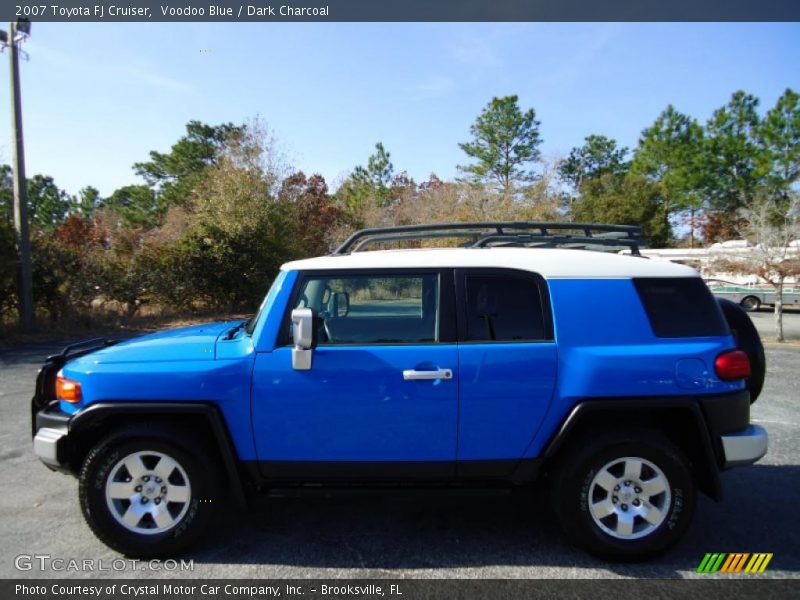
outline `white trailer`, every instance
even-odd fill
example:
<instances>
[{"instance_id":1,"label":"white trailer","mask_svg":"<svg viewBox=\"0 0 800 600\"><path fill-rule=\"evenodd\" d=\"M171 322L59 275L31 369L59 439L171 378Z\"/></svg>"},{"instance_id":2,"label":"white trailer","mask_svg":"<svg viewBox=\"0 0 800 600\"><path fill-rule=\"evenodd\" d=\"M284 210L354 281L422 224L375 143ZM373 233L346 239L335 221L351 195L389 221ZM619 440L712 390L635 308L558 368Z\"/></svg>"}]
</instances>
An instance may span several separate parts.
<instances>
[{"instance_id":1,"label":"white trailer","mask_svg":"<svg viewBox=\"0 0 800 600\"><path fill-rule=\"evenodd\" d=\"M717 297L728 299L739 304L748 312L757 311L760 307L775 304L777 295L776 290L772 287L749 285L743 285L716 279L705 280L713 294ZM783 306L800 306L800 288L793 286L785 286L783 292Z\"/></svg>"}]
</instances>

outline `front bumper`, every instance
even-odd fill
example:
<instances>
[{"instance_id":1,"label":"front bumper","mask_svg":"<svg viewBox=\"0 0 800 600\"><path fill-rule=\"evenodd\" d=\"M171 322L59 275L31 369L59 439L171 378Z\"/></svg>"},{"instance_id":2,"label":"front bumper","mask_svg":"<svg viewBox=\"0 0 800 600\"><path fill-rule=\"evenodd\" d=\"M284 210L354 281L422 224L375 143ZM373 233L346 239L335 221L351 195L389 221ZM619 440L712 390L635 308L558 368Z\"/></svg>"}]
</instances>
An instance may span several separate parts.
<instances>
[{"instance_id":1,"label":"front bumper","mask_svg":"<svg viewBox=\"0 0 800 600\"><path fill-rule=\"evenodd\" d=\"M54 470L69 471L73 452L68 435L68 428L70 416L59 410L57 402L54 402L35 414L33 428L35 433L33 437L33 447L34 453L45 465Z\"/></svg>"},{"instance_id":2,"label":"front bumper","mask_svg":"<svg viewBox=\"0 0 800 600\"><path fill-rule=\"evenodd\" d=\"M67 461L66 453L65 449L67 441L67 434L57 429L45 428L38 430L33 440L34 454L40 458L40 460L48 466L54 468L61 468Z\"/></svg>"},{"instance_id":3,"label":"front bumper","mask_svg":"<svg viewBox=\"0 0 800 600\"><path fill-rule=\"evenodd\" d=\"M726 434L721 436L721 440L724 456L724 468L753 464L766 454L768 447L768 433L762 426L752 424L740 431Z\"/></svg>"},{"instance_id":4,"label":"front bumper","mask_svg":"<svg viewBox=\"0 0 800 600\"><path fill-rule=\"evenodd\" d=\"M50 468L65 471L71 471L72 464L73 448L68 436L68 428L70 416L61 411L55 393L55 385L57 374L68 361L90 353L96 350L115 344L121 340L115 339L97 338L68 346L60 353L48 357L37 375L35 392L30 404L31 412L31 434L33 438L34 453Z\"/></svg>"}]
</instances>

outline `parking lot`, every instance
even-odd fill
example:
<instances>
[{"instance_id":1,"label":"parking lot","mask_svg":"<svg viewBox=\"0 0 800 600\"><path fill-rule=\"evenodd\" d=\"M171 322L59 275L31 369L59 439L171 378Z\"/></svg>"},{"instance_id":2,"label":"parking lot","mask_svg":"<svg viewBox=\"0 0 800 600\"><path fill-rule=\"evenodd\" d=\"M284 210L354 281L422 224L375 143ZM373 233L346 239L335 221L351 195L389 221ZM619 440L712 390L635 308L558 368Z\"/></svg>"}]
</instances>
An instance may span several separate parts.
<instances>
[{"instance_id":1,"label":"parking lot","mask_svg":"<svg viewBox=\"0 0 800 600\"><path fill-rule=\"evenodd\" d=\"M756 312L749 313L749 315L756 325L763 337L774 339L775 331L775 323L774 312L771 308L763 308ZM800 341L800 309L794 308L785 310L783 322L785 338L790 341Z\"/></svg>"},{"instance_id":2,"label":"parking lot","mask_svg":"<svg viewBox=\"0 0 800 600\"><path fill-rule=\"evenodd\" d=\"M800 346L793 344L767 347L768 375L763 396L753 407L753 419L770 430L770 452L758 465L722 474L726 498L720 505L701 496L692 528L678 546L655 562L619 566L598 561L570 546L556 525L545 494L538 492L363 492L258 498L248 511L224 510L204 544L181 558L193 561L193 570L180 576L227 578L385 577L440 578L451 577L500 578L708 577L693 573L706 552L771 552L775 554L765 576L797 578L800 573L800 534L796 519L800 498ZM28 406L37 369L45 356L59 346L40 344L0 350L0 441L0 539L0 577L85 577L83 572L15 569L16 556L44 554L53 558L102 560L107 566L117 555L98 542L85 525L77 504L77 482L72 478L50 472L32 456ZM800 339L800 313L787 315L787 334ZM757 313L754 320L771 336L771 313ZM128 570L103 572L102 576L134 577L138 574ZM147 576L170 576L157 570Z\"/></svg>"}]
</instances>

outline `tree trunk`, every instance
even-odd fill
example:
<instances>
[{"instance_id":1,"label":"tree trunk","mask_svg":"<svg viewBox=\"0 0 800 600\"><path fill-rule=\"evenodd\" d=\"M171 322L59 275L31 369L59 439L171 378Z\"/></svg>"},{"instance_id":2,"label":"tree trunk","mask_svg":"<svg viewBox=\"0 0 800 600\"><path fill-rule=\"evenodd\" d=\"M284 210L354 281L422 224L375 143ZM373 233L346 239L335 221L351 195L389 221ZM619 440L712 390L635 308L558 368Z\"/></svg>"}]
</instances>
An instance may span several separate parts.
<instances>
[{"instance_id":1,"label":"tree trunk","mask_svg":"<svg viewBox=\"0 0 800 600\"><path fill-rule=\"evenodd\" d=\"M125 307L126 317L130 319L134 317L138 311L139 307L138 303L134 300L127 302Z\"/></svg>"},{"instance_id":2,"label":"tree trunk","mask_svg":"<svg viewBox=\"0 0 800 600\"><path fill-rule=\"evenodd\" d=\"M776 295L774 313L776 332L776 342L784 342L783 319L783 296L784 278L780 277L776 286Z\"/></svg>"}]
</instances>

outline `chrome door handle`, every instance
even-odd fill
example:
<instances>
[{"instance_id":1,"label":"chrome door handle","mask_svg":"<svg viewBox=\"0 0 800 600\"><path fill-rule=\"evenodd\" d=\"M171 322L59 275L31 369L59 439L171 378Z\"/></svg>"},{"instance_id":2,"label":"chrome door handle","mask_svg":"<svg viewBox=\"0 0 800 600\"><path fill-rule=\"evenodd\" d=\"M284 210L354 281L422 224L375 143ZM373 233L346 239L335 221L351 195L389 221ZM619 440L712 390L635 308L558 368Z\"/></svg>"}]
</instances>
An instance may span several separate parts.
<instances>
[{"instance_id":1,"label":"chrome door handle","mask_svg":"<svg viewBox=\"0 0 800 600\"><path fill-rule=\"evenodd\" d=\"M436 380L443 379L447 380L452 379L453 374L451 369L421 370L415 370L403 370L403 376L404 380Z\"/></svg>"}]
</instances>

